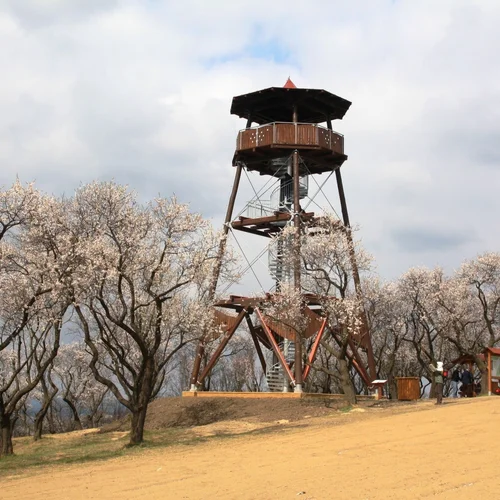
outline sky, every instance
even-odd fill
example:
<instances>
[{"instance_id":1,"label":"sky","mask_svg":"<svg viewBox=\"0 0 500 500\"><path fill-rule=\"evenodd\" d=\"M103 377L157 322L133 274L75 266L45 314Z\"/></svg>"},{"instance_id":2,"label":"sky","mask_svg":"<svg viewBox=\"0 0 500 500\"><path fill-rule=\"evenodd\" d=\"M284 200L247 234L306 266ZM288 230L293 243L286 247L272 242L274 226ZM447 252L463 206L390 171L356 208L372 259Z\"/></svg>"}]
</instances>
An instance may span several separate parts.
<instances>
[{"instance_id":1,"label":"sky","mask_svg":"<svg viewBox=\"0 0 500 500\"><path fill-rule=\"evenodd\" d=\"M378 274L391 280L413 266L442 266L449 272L481 252L499 250L500 168L500 3L496 0L311 0L307 2L226 0L0 0L0 185L9 186L17 176L24 182L35 180L38 187L50 193L70 195L82 182L113 179L136 190L142 199L175 195L220 226L225 212L235 170L231 165L237 132L246 124L229 113L232 97L272 86L282 86L289 75L298 87L325 89L353 102L344 119L333 123L334 129L345 135L345 150L349 157L342 169L350 217L366 250L373 255ZM237 213L253 193L245 177L235 209ZM340 212L334 180L324 187L332 204Z\"/></svg>"}]
</instances>

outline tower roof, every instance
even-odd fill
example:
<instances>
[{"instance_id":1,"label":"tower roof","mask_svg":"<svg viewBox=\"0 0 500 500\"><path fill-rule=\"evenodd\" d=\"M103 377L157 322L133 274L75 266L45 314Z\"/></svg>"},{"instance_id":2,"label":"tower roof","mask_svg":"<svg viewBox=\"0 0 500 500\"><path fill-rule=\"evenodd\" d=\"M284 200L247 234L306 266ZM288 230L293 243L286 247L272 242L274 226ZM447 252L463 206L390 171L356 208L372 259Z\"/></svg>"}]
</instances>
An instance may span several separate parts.
<instances>
[{"instance_id":1,"label":"tower roof","mask_svg":"<svg viewBox=\"0 0 500 500\"><path fill-rule=\"evenodd\" d=\"M256 123L261 124L276 122L292 122L293 107L297 106L298 121L304 123L321 123L328 120L342 119L352 102L321 89L313 89L297 88L289 77L284 87L273 87L234 97L231 106L231 113Z\"/></svg>"}]
</instances>

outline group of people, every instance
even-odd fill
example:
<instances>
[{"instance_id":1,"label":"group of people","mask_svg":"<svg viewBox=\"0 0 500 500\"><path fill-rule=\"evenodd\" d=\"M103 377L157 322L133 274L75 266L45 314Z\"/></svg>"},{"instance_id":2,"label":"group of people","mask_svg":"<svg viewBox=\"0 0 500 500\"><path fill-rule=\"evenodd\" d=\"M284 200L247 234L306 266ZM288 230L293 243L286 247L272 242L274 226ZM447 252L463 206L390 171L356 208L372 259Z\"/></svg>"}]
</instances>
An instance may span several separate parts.
<instances>
[{"instance_id":1,"label":"group of people","mask_svg":"<svg viewBox=\"0 0 500 500\"><path fill-rule=\"evenodd\" d=\"M460 367L456 367L451 376L451 395L453 398L464 397L472 397L474 393L474 379L472 373L466 365L461 371Z\"/></svg>"},{"instance_id":2,"label":"group of people","mask_svg":"<svg viewBox=\"0 0 500 500\"><path fill-rule=\"evenodd\" d=\"M473 397L474 393L474 380L473 375L467 366L462 367L456 366L451 375L451 398L466 397ZM448 372L443 369L443 362L439 361L436 366L430 365L431 370L433 371L436 394L437 404L442 404L444 380L448 377Z\"/></svg>"}]
</instances>

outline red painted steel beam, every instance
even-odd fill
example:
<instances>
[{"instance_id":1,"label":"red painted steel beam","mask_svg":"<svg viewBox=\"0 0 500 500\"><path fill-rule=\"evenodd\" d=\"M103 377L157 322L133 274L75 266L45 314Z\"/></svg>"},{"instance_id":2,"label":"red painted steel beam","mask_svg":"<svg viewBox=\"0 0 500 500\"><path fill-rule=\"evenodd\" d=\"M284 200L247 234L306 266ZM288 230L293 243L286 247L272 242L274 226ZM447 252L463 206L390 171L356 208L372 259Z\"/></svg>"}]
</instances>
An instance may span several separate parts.
<instances>
[{"instance_id":1,"label":"red painted steel beam","mask_svg":"<svg viewBox=\"0 0 500 500\"><path fill-rule=\"evenodd\" d=\"M304 369L303 376L303 381L305 381L310 373L311 365L314 361L322 338L324 334L325 328L327 323L327 319L325 318L312 347L311 351L309 355L309 362Z\"/></svg>"},{"instance_id":2,"label":"red painted steel beam","mask_svg":"<svg viewBox=\"0 0 500 500\"><path fill-rule=\"evenodd\" d=\"M196 381L197 385L201 385L206 376L208 375L222 353L228 342L240 324L244 317L247 311L244 308L237 317L235 322L231 328L227 331L221 342L219 346L214 353L208 363L198 380Z\"/></svg>"},{"instance_id":3,"label":"red painted steel beam","mask_svg":"<svg viewBox=\"0 0 500 500\"><path fill-rule=\"evenodd\" d=\"M360 365L358 363L354 358L350 358L353 365L365 383L368 387L371 386L371 381L363 367Z\"/></svg>"},{"instance_id":4,"label":"red painted steel beam","mask_svg":"<svg viewBox=\"0 0 500 500\"><path fill-rule=\"evenodd\" d=\"M366 369L363 365L363 363L360 357L356 347L351 337L350 339L349 337L348 342L352 352L351 357L351 362L358 372L358 373L364 381L367 386L371 385L372 380L376 380L370 377Z\"/></svg>"},{"instance_id":5,"label":"red painted steel beam","mask_svg":"<svg viewBox=\"0 0 500 500\"><path fill-rule=\"evenodd\" d=\"M265 375L267 370L266 368L266 364L264 355L260 346L259 341L252 322L249 316L250 315L246 315L246 319L253 341L264 373Z\"/></svg>"},{"instance_id":6,"label":"red painted steel beam","mask_svg":"<svg viewBox=\"0 0 500 500\"><path fill-rule=\"evenodd\" d=\"M262 324L264 330L268 338L275 353L283 367L290 380L293 385L295 385L295 380L289 366L284 357L269 328L265 322L260 310L257 307L255 310Z\"/></svg>"}]
</instances>

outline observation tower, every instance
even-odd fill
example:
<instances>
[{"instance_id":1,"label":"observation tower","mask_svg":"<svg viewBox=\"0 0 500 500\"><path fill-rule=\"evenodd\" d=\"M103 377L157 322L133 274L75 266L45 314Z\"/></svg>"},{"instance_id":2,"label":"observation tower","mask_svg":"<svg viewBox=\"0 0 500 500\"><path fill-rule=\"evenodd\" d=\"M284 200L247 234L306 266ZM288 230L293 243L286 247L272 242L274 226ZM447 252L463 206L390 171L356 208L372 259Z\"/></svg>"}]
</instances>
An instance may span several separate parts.
<instances>
[{"instance_id":1,"label":"observation tower","mask_svg":"<svg viewBox=\"0 0 500 500\"><path fill-rule=\"evenodd\" d=\"M324 90L297 88L289 78L283 87L273 87L234 97L230 112L246 120L246 126L238 133L233 161L234 180L225 218L224 233L240 231L269 240L268 254L269 272L275 282L274 290L259 297L233 296L214 302L216 320L222 328L222 333L207 332L198 345L191 378L191 391L199 391L237 328L244 322L248 327L270 391L301 392L326 330L334 337L339 333L330 328L319 297L311 294L302 294L305 305L301 313L307 317L307 326L300 337L294 329L265 315L265 302L272 300L273 293L279 293L282 283L290 283L302 293L300 253L300 236L305 228L313 228L318 219L314 212L308 211L304 199L313 200L321 188L315 177L322 175L327 177L323 184L334 174L336 181L344 226L349 230L350 224L340 168L347 159L344 149L344 136L332 129L332 122L343 118L352 102ZM362 333L348 338L347 357L368 387L377 377L370 336L364 314ZM244 215L232 218L243 171L255 172L274 181L275 187L267 199L258 195L245 205ZM287 260L283 241L276 237L288 224L294 227L294 239L288 244L295 245L295 257ZM360 281L353 251L352 256L353 279L357 293L361 294ZM210 292L214 297L221 266L219 258ZM207 342L219 343L209 358L205 351ZM313 177L319 189L314 195L309 195L309 182ZM223 256L226 243L226 237L220 242L219 257Z\"/></svg>"}]
</instances>

